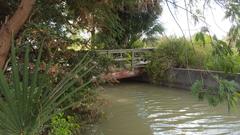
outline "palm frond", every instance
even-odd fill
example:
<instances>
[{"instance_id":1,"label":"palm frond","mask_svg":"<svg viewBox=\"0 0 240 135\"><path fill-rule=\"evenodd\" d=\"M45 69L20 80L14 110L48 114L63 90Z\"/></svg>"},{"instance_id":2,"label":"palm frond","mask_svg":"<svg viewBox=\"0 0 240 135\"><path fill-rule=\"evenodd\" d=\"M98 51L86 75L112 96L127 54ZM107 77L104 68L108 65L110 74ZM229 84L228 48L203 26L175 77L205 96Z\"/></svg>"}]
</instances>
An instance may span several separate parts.
<instances>
[{"instance_id":1,"label":"palm frond","mask_svg":"<svg viewBox=\"0 0 240 135\"><path fill-rule=\"evenodd\" d=\"M35 63L34 72L29 67L29 51L30 53L29 46L26 46L26 49L24 57L24 61L22 69L17 61L16 50L13 43L11 50L11 54L12 76L10 80L5 77L4 72L0 69L0 95L1 93L0 102L0 134L9 135L32 135L39 134L43 130L44 124L48 122L52 117L58 113L67 109L73 105L71 103L63 105L62 103L76 93L87 87L91 82L91 78L77 88L71 91L69 89L77 83L76 78L83 78L89 74L94 67L95 66L87 67L91 64L91 59L86 55L67 75L52 89L39 83L39 76L43 74L47 75L47 72L41 72L39 69L41 61L42 47L39 49L39 53L37 59ZM22 71L24 73L20 76Z\"/></svg>"}]
</instances>

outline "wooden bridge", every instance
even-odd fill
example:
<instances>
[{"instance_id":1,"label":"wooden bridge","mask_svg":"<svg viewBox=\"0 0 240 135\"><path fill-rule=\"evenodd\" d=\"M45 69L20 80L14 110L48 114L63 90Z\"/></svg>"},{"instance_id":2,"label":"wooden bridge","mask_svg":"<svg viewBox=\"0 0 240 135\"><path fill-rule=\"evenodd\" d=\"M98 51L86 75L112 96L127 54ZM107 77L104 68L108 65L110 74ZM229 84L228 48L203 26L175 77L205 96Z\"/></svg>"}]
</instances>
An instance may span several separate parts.
<instances>
[{"instance_id":1,"label":"wooden bridge","mask_svg":"<svg viewBox=\"0 0 240 135\"><path fill-rule=\"evenodd\" d=\"M125 64L129 64L131 65L126 68L129 68L133 70L136 68L143 67L149 62L146 57L148 53L154 50L154 48L140 48L136 49L124 49L106 50L96 50L97 54L102 55L108 56L108 57L112 58L112 60L118 63Z\"/></svg>"},{"instance_id":2,"label":"wooden bridge","mask_svg":"<svg viewBox=\"0 0 240 135\"><path fill-rule=\"evenodd\" d=\"M143 48L139 49L124 49L106 50L96 50L97 55L106 56L112 59L118 66L118 70L113 72L108 73L103 75L103 79L107 80L114 79L120 79L134 77L138 76L143 73L143 68L150 62L147 58L147 55L155 49L153 48Z\"/></svg>"}]
</instances>

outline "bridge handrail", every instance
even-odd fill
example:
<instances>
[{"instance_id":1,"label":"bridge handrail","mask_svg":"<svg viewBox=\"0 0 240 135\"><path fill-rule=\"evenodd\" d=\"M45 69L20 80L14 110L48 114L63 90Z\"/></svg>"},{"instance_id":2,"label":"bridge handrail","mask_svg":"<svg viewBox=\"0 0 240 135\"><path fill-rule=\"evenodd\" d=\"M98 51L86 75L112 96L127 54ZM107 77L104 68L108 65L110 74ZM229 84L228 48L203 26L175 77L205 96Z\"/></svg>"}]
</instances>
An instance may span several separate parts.
<instances>
[{"instance_id":1,"label":"bridge handrail","mask_svg":"<svg viewBox=\"0 0 240 135\"><path fill-rule=\"evenodd\" d=\"M131 69L134 70L134 68L140 67L144 67L149 61L145 60L145 59L135 55L138 53L143 53L155 50L157 48L137 48L135 49L122 49L106 50L95 50L95 52L101 55L105 55L105 54L109 56L110 55L121 54L118 57L120 58L114 58L114 61L118 62L127 61L131 61ZM122 55L127 53L130 53L131 57L131 59L126 58L126 55L125 57Z\"/></svg>"},{"instance_id":2,"label":"bridge handrail","mask_svg":"<svg viewBox=\"0 0 240 135\"><path fill-rule=\"evenodd\" d=\"M106 50L94 50L97 52L101 52L99 53L104 52L105 52L108 53L106 52L111 53L120 53L135 52L140 52L151 51L155 49L156 48L138 48L134 49L120 49Z\"/></svg>"}]
</instances>

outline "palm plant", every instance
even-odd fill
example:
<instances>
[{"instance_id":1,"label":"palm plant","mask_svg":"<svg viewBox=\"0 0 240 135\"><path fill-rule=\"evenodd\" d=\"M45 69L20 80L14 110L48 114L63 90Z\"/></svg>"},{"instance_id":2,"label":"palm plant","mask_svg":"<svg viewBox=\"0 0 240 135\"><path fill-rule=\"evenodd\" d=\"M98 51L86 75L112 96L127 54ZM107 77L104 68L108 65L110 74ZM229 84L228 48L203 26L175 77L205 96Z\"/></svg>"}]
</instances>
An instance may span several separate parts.
<instances>
[{"instance_id":1,"label":"palm plant","mask_svg":"<svg viewBox=\"0 0 240 135\"><path fill-rule=\"evenodd\" d=\"M94 67L94 65L91 65L91 61L86 55L80 62L52 89L46 85L41 84L38 82L40 74L44 74L47 75L47 70L43 73L40 69L40 63L42 52L42 46L39 50L38 56L33 70L29 68L29 54L30 50L27 45L24 57L23 70L20 71L20 64L17 62L16 49L12 44L11 54L12 76L11 78L5 76L3 71L0 69L0 95L1 93L0 102L0 135L33 135L40 134L43 130L46 123L55 115L73 106L74 103L62 104L64 101L72 96L76 93L83 89L91 83L91 79L90 79L79 86L76 89L69 91L70 87L79 82L75 78L82 78L86 76ZM88 68L85 67L90 65L92 66ZM21 71L23 74L21 75Z\"/></svg>"}]
</instances>

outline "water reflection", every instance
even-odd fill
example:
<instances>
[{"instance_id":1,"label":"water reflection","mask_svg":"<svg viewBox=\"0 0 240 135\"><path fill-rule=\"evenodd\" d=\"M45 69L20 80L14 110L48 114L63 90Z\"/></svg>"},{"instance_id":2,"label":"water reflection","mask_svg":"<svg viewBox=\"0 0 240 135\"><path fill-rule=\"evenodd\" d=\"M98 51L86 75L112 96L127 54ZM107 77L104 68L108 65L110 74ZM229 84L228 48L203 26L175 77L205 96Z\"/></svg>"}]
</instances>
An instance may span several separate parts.
<instances>
[{"instance_id":1,"label":"water reflection","mask_svg":"<svg viewBox=\"0 0 240 135\"><path fill-rule=\"evenodd\" d=\"M173 135L184 134L188 135L208 134L213 135L220 134L231 134L235 135L240 134L240 118L238 112L233 113L229 114L226 109L224 105L216 108L209 107L207 103L203 102L199 102L191 96L190 92L186 91L166 88L162 88L157 86L153 86L144 84L121 84L121 85L112 87L108 87L104 94L108 99L112 101L112 106L106 109L109 114L112 114L112 118L105 120L100 126L101 131L106 135Z\"/></svg>"}]
</instances>

